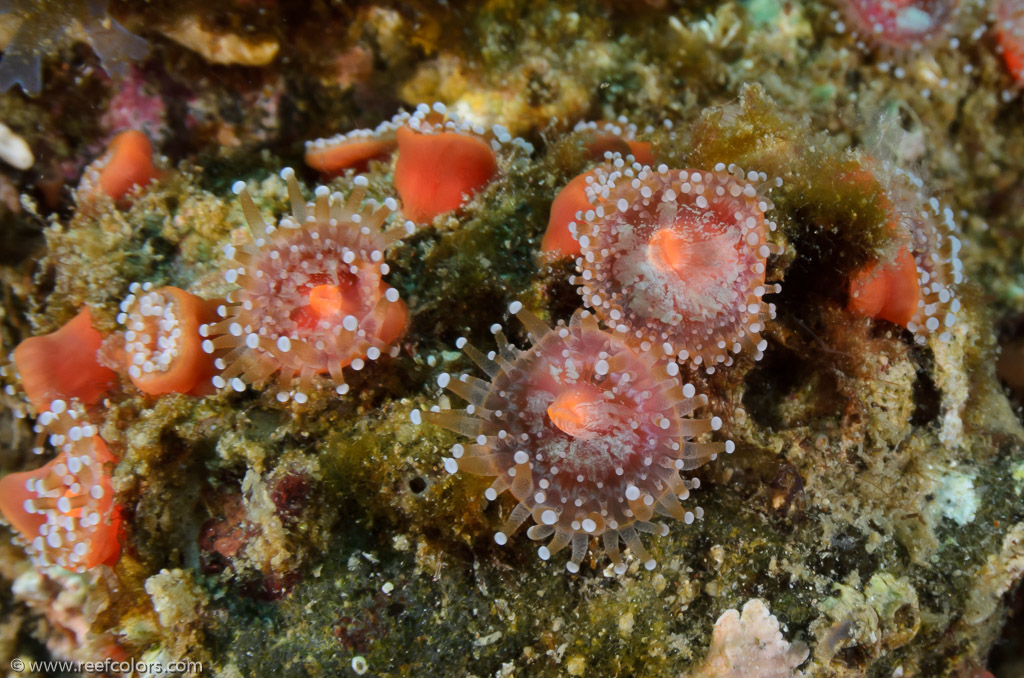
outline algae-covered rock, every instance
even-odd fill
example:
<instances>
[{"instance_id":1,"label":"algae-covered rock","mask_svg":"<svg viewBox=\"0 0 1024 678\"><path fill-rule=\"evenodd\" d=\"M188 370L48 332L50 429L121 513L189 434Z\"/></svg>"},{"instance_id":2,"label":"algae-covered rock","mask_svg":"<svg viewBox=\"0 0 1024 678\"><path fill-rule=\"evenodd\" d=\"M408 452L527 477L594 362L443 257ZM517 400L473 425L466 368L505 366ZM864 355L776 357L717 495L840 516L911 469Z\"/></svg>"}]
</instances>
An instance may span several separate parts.
<instances>
[{"instance_id":1,"label":"algae-covered rock","mask_svg":"<svg viewBox=\"0 0 1024 678\"><path fill-rule=\"evenodd\" d=\"M31 147L33 165L0 166L0 360L0 476L37 469L58 455L65 441L27 401L13 348L30 336L52 333L87 306L104 346L95 359L119 375L107 391L81 411L116 460L102 467L117 509L101 519L120 555L83 572L34 567L25 548L61 530L22 535L15 526L83 521L75 489L0 505L0 666L15 660L202 662L202 672L230 676L936 676L1013 675L1018 587L1024 572L1024 440L1021 353L1024 306L1024 117L998 32L979 3L960 3L934 41L908 48L855 29L846 2L488 2L326 3L83 2L12 3L23 31L87 26L150 48L124 79L106 77L107 56L77 45L74 32L31 50L43 66L40 96L0 93L0 119ZM656 271L685 281L679 298L728 306L722 272L742 247L754 247L751 296L730 311L757 321L720 346L721 362L701 365L624 325L651 297L606 316L602 330L657 365L670 415L685 400L695 411L644 433L678 432L674 455L626 463L637 448L612 445L622 474L658 479L604 500L604 512L560 521L584 499L570 492L606 460L593 459L545 486L531 481L542 431L589 441L641 428L654 387L627 413L608 405L638 376L617 374L628 353L597 355L588 385L616 384L599 398L583 387L560 399L538 387L517 399L491 391L577 379L533 351L544 330L607 301L588 289L594 268L541 250L554 198L578 175L590 176L569 233L579 237L654 197L651 176L677 180L680 193L648 211L670 232L675 199L714 173L736 179L714 185L750 198L754 229L725 248L680 241L642 243L606 275L623 281L623 299ZM211 304L196 338L215 377L189 393L147 395L131 381L124 336L143 341L121 305L136 283L176 286ZM416 133L442 143L416 162L424 184L475 169L466 158L495 154L456 208L407 225L396 180L403 142ZM117 199L72 190L125 120L151 133L158 175ZM354 131L348 165L321 174L304 163L306 141ZM368 223L401 235L385 246L315 254L342 224L356 234ZM342 365L302 369L327 340L359 344ZM175 356L180 321L161 316L153 356ZM251 290L265 283L273 312L254 318ZM74 383L75 368L54 354L52 383ZM294 308L274 280L283 274L309 301ZM511 448L507 416L538 427ZM279 272L272 262L308 250L315 255ZM14 40L0 64L7 73L22 48ZM693 221L739 218L725 208ZM652 155L651 169L621 156Z\"/></svg>"}]
</instances>

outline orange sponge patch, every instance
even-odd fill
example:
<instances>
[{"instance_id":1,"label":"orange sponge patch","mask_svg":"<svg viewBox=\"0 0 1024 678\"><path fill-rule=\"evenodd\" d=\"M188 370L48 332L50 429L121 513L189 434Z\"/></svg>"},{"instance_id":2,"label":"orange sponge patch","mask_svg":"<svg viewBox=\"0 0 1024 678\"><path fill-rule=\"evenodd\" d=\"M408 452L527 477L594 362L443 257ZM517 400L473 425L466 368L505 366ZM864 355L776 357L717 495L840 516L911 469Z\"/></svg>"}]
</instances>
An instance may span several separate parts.
<instances>
[{"instance_id":1,"label":"orange sponge patch","mask_svg":"<svg viewBox=\"0 0 1024 678\"><path fill-rule=\"evenodd\" d=\"M56 332L24 340L14 350L14 362L20 375L26 395L31 404L39 411L46 410L52 400L60 398L74 398L87 405L95 405L116 382L115 372L97 362L97 354L103 341L103 335L93 328L91 314L88 308L83 308L78 315Z\"/></svg>"},{"instance_id":2,"label":"orange sponge patch","mask_svg":"<svg viewBox=\"0 0 1024 678\"><path fill-rule=\"evenodd\" d=\"M404 126L397 131L398 153L394 175L394 183L403 203L403 212L410 219L419 223L429 223L439 214L457 209L464 204L468 196L486 186L498 170L494 153L488 144L480 138L456 132L422 134Z\"/></svg>"}]
</instances>

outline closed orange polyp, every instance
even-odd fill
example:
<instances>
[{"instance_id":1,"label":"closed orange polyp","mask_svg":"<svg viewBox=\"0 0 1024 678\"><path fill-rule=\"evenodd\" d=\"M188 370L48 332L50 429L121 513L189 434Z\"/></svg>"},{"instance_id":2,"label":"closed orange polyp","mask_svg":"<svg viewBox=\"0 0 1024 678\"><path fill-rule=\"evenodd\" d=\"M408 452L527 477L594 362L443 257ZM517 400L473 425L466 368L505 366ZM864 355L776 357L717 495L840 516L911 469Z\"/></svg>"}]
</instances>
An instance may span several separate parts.
<instances>
[{"instance_id":1,"label":"closed orange polyp","mask_svg":"<svg viewBox=\"0 0 1024 678\"><path fill-rule=\"evenodd\" d=\"M907 248L903 248L899 253L894 264L890 269L889 300L880 317L894 323L906 327L916 312L921 295L916 264L913 257Z\"/></svg>"},{"instance_id":2,"label":"closed orange polyp","mask_svg":"<svg viewBox=\"0 0 1024 678\"><path fill-rule=\"evenodd\" d=\"M383 139L347 140L325 148L308 148L305 154L305 161L308 166L329 177L340 175L347 169L360 169L365 167L370 160L382 158L394 150L396 143L392 137Z\"/></svg>"},{"instance_id":3,"label":"closed orange polyp","mask_svg":"<svg viewBox=\"0 0 1024 678\"><path fill-rule=\"evenodd\" d=\"M1024 49L1019 49L1014 45L1010 44L1009 46L1004 46L1003 57L1008 69L1013 77L1018 81L1024 80ZM1004 41L1000 40L1001 44Z\"/></svg>"},{"instance_id":4,"label":"closed orange polyp","mask_svg":"<svg viewBox=\"0 0 1024 678\"><path fill-rule=\"evenodd\" d=\"M575 221L577 213L592 209L586 195L587 177L593 173L588 172L579 175L571 180L556 196L550 209L548 226L541 243L541 252L556 257L574 257L580 254L579 243L569 230L569 223Z\"/></svg>"},{"instance_id":5,"label":"closed orange polyp","mask_svg":"<svg viewBox=\"0 0 1024 678\"><path fill-rule=\"evenodd\" d=\"M646 165L653 165L655 161L655 157L653 151L651 142L633 141L626 141L630 151L636 161Z\"/></svg>"},{"instance_id":6,"label":"closed orange polyp","mask_svg":"<svg viewBox=\"0 0 1024 678\"><path fill-rule=\"evenodd\" d=\"M210 379L216 372L213 355L205 353L202 347L202 338L199 333L200 326L217 320L216 304L176 287L166 286L156 290L171 298L175 306L175 314L182 330L180 341L179 355L171 362L167 370L143 373L139 376L128 376L133 384L142 391L150 395L162 395L170 393L185 393L195 395L204 395L209 392L208 386Z\"/></svg>"},{"instance_id":7,"label":"closed orange polyp","mask_svg":"<svg viewBox=\"0 0 1024 678\"><path fill-rule=\"evenodd\" d=\"M110 472L101 475L99 484L103 489L103 497L97 509L102 516L106 516L106 520L100 523L89 542L89 549L84 566L86 570L101 564L112 565L119 559L121 549L119 539L121 520L120 508L114 503L114 494L110 481ZM95 460L109 470L116 464L116 460L103 439L97 436L92 439Z\"/></svg>"},{"instance_id":8,"label":"closed orange polyp","mask_svg":"<svg viewBox=\"0 0 1024 678\"><path fill-rule=\"evenodd\" d=\"M460 208L468 196L485 186L498 170L494 153L488 144L478 137L452 132L443 132L435 134L422 134L407 127L397 129L398 154L394 175L394 183L403 204L403 211L406 217L418 223L430 223L437 215Z\"/></svg>"},{"instance_id":9,"label":"closed orange polyp","mask_svg":"<svg viewBox=\"0 0 1024 678\"><path fill-rule=\"evenodd\" d=\"M632 153L632 148L630 144L620 137L614 134L606 133L601 133L596 136L586 144L586 149L591 158L595 160L600 160L604 159L606 153L616 153L624 156Z\"/></svg>"},{"instance_id":10,"label":"closed orange polyp","mask_svg":"<svg viewBox=\"0 0 1024 678\"><path fill-rule=\"evenodd\" d=\"M153 164L151 143L144 133L135 130L127 130L117 135L112 141L107 152L109 157L104 166L100 171L99 184L100 190L116 202L121 201L136 186L144 186L157 177L157 171Z\"/></svg>"},{"instance_id":11,"label":"closed orange polyp","mask_svg":"<svg viewBox=\"0 0 1024 678\"><path fill-rule=\"evenodd\" d=\"M883 319L906 328L916 312L921 294L915 261L907 248L902 248L892 264L884 265L876 263L867 265L854 274L851 280L848 309L862 316Z\"/></svg>"},{"instance_id":12,"label":"closed orange polyp","mask_svg":"<svg viewBox=\"0 0 1024 678\"><path fill-rule=\"evenodd\" d=\"M865 266L855 272L850 281L848 308L851 312L867 317L879 317L888 297L889 289L889 279L879 264L873 263Z\"/></svg>"},{"instance_id":13,"label":"closed orange polyp","mask_svg":"<svg viewBox=\"0 0 1024 678\"><path fill-rule=\"evenodd\" d=\"M119 538L122 520L120 508L113 505L108 525L94 535L91 541L91 547L84 565L85 569L90 569L99 565L113 566L120 558L121 548Z\"/></svg>"},{"instance_id":14,"label":"closed orange polyp","mask_svg":"<svg viewBox=\"0 0 1024 678\"><path fill-rule=\"evenodd\" d=\"M37 513L28 513L25 509L25 501L32 499L35 495L27 490L26 485L29 480L36 481L45 477L57 460L55 459L39 469L23 472L11 473L0 478L0 512L12 527L30 542L39 532L46 519L44 515Z\"/></svg>"},{"instance_id":15,"label":"closed orange polyp","mask_svg":"<svg viewBox=\"0 0 1024 678\"><path fill-rule=\"evenodd\" d=\"M86 306L72 320L53 333L29 338L21 342L13 351L14 362L21 377L23 388L30 403L39 411L47 410L52 400L67 398L77 399L86 405L95 405L116 382L115 372L97 362L97 354L103 341L103 335L93 328L91 314Z\"/></svg>"},{"instance_id":16,"label":"closed orange polyp","mask_svg":"<svg viewBox=\"0 0 1024 678\"><path fill-rule=\"evenodd\" d=\"M993 13L995 20L996 37L1002 50L1003 59L1009 72L1018 83L1024 81L1024 3L1019 0L997 0L994 4Z\"/></svg>"},{"instance_id":17,"label":"closed orange polyp","mask_svg":"<svg viewBox=\"0 0 1024 678\"><path fill-rule=\"evenodd\" d=\"M38 500L37 494L26 489L29 481L35 482L54 477L58 465L68 466L68 454L63 452L40 468L30 471L12 473L0 478L0 512L16 531L30 544L40 535L42 526L49 521L45 513L28 513L25 502ZM102 520L88 536L87 549L82 563L73 567L75 571L87 570L101 564L112 565L119 559L121 549L119 539L121 520L120 510L114 503L114 495L110 482L110 476L108 471L99 475L98 484L102 490L102 498L89 508L98 512ZM98 466L108 468L116 461L105 442L100 437L92 437L90 453ZM80 509L75 509L65 515L80 517ZM88 496L91 488L85 486L79 494ZM74 545L67 542L63 548L70 549Z\"/></svg>"}]
</instances>

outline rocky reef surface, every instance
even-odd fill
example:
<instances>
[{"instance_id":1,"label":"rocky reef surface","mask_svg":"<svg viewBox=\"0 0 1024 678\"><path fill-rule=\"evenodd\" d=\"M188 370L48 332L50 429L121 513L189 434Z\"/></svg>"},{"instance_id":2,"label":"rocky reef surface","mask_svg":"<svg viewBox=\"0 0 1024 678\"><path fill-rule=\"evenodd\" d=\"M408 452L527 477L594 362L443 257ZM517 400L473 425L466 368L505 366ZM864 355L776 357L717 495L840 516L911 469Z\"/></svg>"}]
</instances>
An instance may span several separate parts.
<instances>
[{"instance_id":1,"label":"rocky reef surface","mask_svg":"<svg viewBox=\"0 0 1024 678\"><path fill-rule=\"evenodd\" d=\"M1024 12L1017 2L734 2L287 2L283 0L54 2L1 2L0 127L0 477L41 468L60 447L13 351L27 338L54 333L88 307L110 381L85 415L115 460L107 464L118 552L87 568L44 564L10 517L0 523L0 669L37 660L198 662L215 675L678 676L1024 676L1017 586L1024 573L1024 98L1019 75ZM731 442L736 451L685 472L700 519L660 519L664 534L643 536L650 561L627 549L618 568L596 548L584 553L578 572L566 571L564 552L543 560L525 530L494 540L518 504L510 493L484 494L493 479L455 472L451 449L467 439L425 420L456 405L446 375L484 375L460 348L494 349L497 322L520 348L532 342L507 309L521 305L553 327L580 308L577 262L541 251L554 198L573 178L621 152L639 154L634 137L667 168L751 171L774 227L759 275L773 313L763 312L758 344L711 370L680 359L678 376L708 398L695 415L717 423L697 444ZM127 296L170 285L222 306L238 286L230 253L259 235L249 204L268 221L293 216L303 201L360 191L398 228L413 200L399 179L405 118L398 117L397 159L387 130L365 135L384 144L346 167L325 171L309 160L304 142L378 124L437 101L434 113L489 131L495 169L454 208L431 213L387 247L380 290L397 291L406 312L404 332L336 379L326 368L282 386L244 371L191 386L180 393L150 393L121 362ZM865 271L896 281L902 247L913 253L909 284L926 290L902 313L894 291L870 313L851 298ZM597 153L584 121L609 121L621 131ZM119 149L135 158L123 189L111 189ZM60 350L40 360L56 374L71 360ZM926 291L951 270L949 289Z\"/></svg>"}]
</instances>

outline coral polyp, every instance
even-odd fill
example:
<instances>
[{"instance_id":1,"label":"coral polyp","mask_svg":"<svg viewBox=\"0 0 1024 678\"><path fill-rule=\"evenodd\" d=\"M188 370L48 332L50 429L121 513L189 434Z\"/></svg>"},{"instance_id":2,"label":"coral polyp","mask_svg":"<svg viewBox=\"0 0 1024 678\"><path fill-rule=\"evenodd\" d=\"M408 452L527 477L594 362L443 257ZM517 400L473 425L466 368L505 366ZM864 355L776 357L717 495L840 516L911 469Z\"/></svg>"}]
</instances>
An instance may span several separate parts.
<instances>
[{"instance_id":1,"label":"coral polyp","mask_svg":"<svg viewBox=\"0 0 1024 678\"><path fill-rule=\"evenodd\" d=\"M126 206L132 191L140 187L145 187L160 176L161 172L154 166L152 144L145 134L136 130L127 130L120 133L112 139L106 152L84 170L77 192L77 199L82 202L93 200L102 195L106 195L119 205Z\"/></svg>"},{"instance_id":2,"label":"coral polyp","mask_svg":"<svg viewBox=\"0 0 1024 678\"><path fill-rule=\"evenodd\" d=\"M920 286L918 280L918 271L914 260L908 249L904 247L899 252L895 260L888 264L871 263L863 267L856 272L850 282L848 309L855 313L870 317L883 319L906 327L917 312L920 299Z\"/></svg>"},{"instance_id":3,"label":"coral polyp","mask_svg":"<svg viewBox=\"0 0 1024 678\"><path fill-rule=\"evenodd\" d=\"M707 402L692 385L679 382L679 367L671 361L660 365L650 353L634 349L623 334L601 329L589 311L576 311L569 323L551 328L516 302L510 309L526 327L533 345L527 350L519 350L495 327L499 352L485 355L462 340L457 343L492 379L491 383L471 376L442 374L437 382L470 403L464 411L431 411L421 415L429 421L475 439L474 445L455 444L445 469L496 477L485 495L492 500L507 489L519 502L495 538L500 545L531 515L536 523L527 533L532 540L550 540L538 550L543 561L570 545L569 571L577 572L592 538L599 538L617 573L625 570L620 541L650 570L656 563L641 543L639 533L667 534L667 527L650 521L656 512L689 523L702 516L702 509L685 510L680 503L700 481L679 475L733 449L732 442L694 442L694 437L721 427L719 418L691 419L694 410ZM418 411L413 414L414 423L422 418Z\"/></svg>"},{"instance_id":4,"label":"coral polyp","mask_svg":"<svg viewBox=\"0 0 1024 678\"><path fill-rule=\"evenodd\" d=\"M448 112L444 104L436 103L431 107L422 104L396 132L398 152L394 173L394 184L403 204L403 213L418 223L430 223L437 215L457 209L467 202L468 197L485 187L499 171L497 153L502 144L514 141L505 129L496 127L490 135L483 127L463 120L456 114Z\"/></svg>"},{"instance_id":5,"label":"coral polyp","mask_svg":"<svg viewBox=\"0 0 1024 678\"><path fill-rule=\"evenodd\" d=\"M997 0L993 6L996 34L1007 69L1018 84L1024 82L1024 4L1017 0Z\"/></svg>"},{"instance_id":6,"label":"coral polyp","mask_svg":"<svg viewBox=\"0 0 1024 678\"><path fill-rule=\"evenodd\" d=\"M887 184L887 204L891 213L890 222L900 248L892 260L872 262L858 269L851 278L849 310L861 315L885 319L905 327L913 333L917 343L924 344L929 335L935 334L942 342L951 340L950 329L956 325L961 302L957 295L957 287L964 281L963 266L959 256L961 246L951 208L941 206L937 198L923 196L923 181L911 173L886 166L878 169Z\"/></svg>"},{"instance_id":7,"label":"coral polyp","mask_svg":"<svg viewBox=\"0 0 1024 678\"><path fill-rule=\"evenodd\" d=\"M288 188L293 213L274 226L266 223L242 182L234 185L253 239L240 247L227 246L226 253L232 260L224 279L241 287L230 293L220 312L224 319L201 328L207 353L225 349L229 351L219 362L224 370L214 378L214 386L242 391L246 383L261 384L277 374L279 401L306 402L316 374L329 374L339 393L347 393L342 368L362 369L366 361L380 357L405 330L408 313L396 290L382 280L389 270L383 256L388 247L412 230L412 223L382 229L386 221L398 208L394 200L388 199L383 206L365 200L367 180L357 176L348 199L319 186L314 203L306 203L292 169L281 172Z\"/></svg>"},{"instance_id":8,"label":"coral polyp","mask_svg":"<svg viewBox=\"0 0 1024 678\"><path fill-rule=\"evenodd\" d=\"M59 454L49 463L35 470L9 474L0 479L0 512L21 535L34 562L39 566L58 565L70 570L83 571L101 564L113 564L121 554L118 536L120 513L114 502L110 479L114 458L94 425L88 422L82 409L76 403L56 399L38 419L38 431L50 431L49 441Z\"/></svg>"},{"instance_id":9,"label":"coral polyp","mask_svg":"<svg viewBox=\"0 0 1024 678\"><path fill-rule=\"evenodd\" d=\"M120 304L119 323L125 326L123 337L124 362L130 379L136 387L148 394L203 392L209 385L209 380L213 373L213 358L201 349L200 324L216 321L214 304L178 288L169 286L154 289L151 283L132 283L129 296Z\"/></svg>"},{"instance_id":10,"label":"coral polyp","mask_svg":"<svg viewBox=\"0 0 1024 678\"><path fill-rule=\"evenodd\" d=\"M565 257L577 257L580 253L580 247L570 225L577 220L579 214L588 210L591 205L585 190L592 181L593 171L579 174L567 183L554 198L550 211L548 225L541 244L541 249L546 258L553 260ZM587 153L595 161L611 160L616 156L650 166L656 161L652 142L637 139L638 127L621 116L613 122L603 121L582 121L574 127L573 132L581 136ZM643 133L648 134L653 133L653 127L646 127ZM671 124L666 121L665 126L671 129Z\"/></svg>"},{"instance_id":11,"label":"coral polyp","mask_svg":"<svg viewBox=\"0 0 1024 678\"><path fill-rule=\"evenodd\" d=\"M18 344L11 356L20 376L27 399L40 412L45 411L53 399L72 398L88 406L98 404L116 383L116 374L98 358L105 336L94 328L92 313L88 307L83 307L74 318L52 333L28 338Z\"/></svg>"},{"instance_id":12,"label":"coral polyp","mask_svg":"<svg viewBox=\"0 0 1024 678\"><path fill-rule=\"evenodd\" d=\"M950 27L957 8L958 0L842 0L843 10L850 21L855 35L884 46L901 49L915 49L934 41L946 34Z\"/></svg>"},{"instance_id":13,"label":"coral polyp","mask_svg":"<svg viewBox=\"0 0 1024 678\"><path fill-rule=\"evenodd\" d=\"M611 167L596 169L587 189L593 206L573 227L582 252L576 263L579 274L573 278L584 301L603 322L638 341L645 352L654 349L712 372L717 364L731 365L732 355L746 347L759 358L766 345L759 335L766 321L774 316L774 306L763 301L764 294L780 291L779 285L765 284L766 258L782 249L766 240L768 232L776 227L765 215L771 202L759 193L755 183L764 184L768 177L752 172L747 176L734 167L716 166L714 171L654 169L616 159Z\"/></svg>"},{"instance_id":14,"label":"coral polyp","mask_svg":"<svg viewBox=\"0 0 1024 678\"><path fill-rule=\"evenodd\" d=\"M358 129L331 137L305 142L305 163L328 177L343 174L346 169L364 167L370 160L384 157L391 153L397 145L396 130L408 120L410 114L400 113L393 118L380 124L374 129Z\"/></svg>"},{"instance_id":15,"label":"coral polyp","mask_svg":"<svg viewBox=\"0 0 1024 678\"><path fill-rule=\"evenodd\" d=\"M586 190L593 177L593 172L585 172L571 179L557 194L551 204L548 225L540 246L545 256L552 259L575 257L580 255L579 241L573 235L574 224L581 214L591 208Z\"/></svg>"},{"instance_id":16,"label":"coral polyp","mask_svg":"<svg viewBox=\"0 0 1024 678\"><path fill-rule=\"evenodd\" d=\"M651 142L638 140L639 127L623 116L619 116L615 121L582 121L576 124L572 131L584 137L587 152L596 160L601 160L606 152L617 153L623 156L632 155L633 159L643 164L653 164L655 160ZM650 134L654 128L646 128L643 133Z\"/></svg>"}]
</instances>

